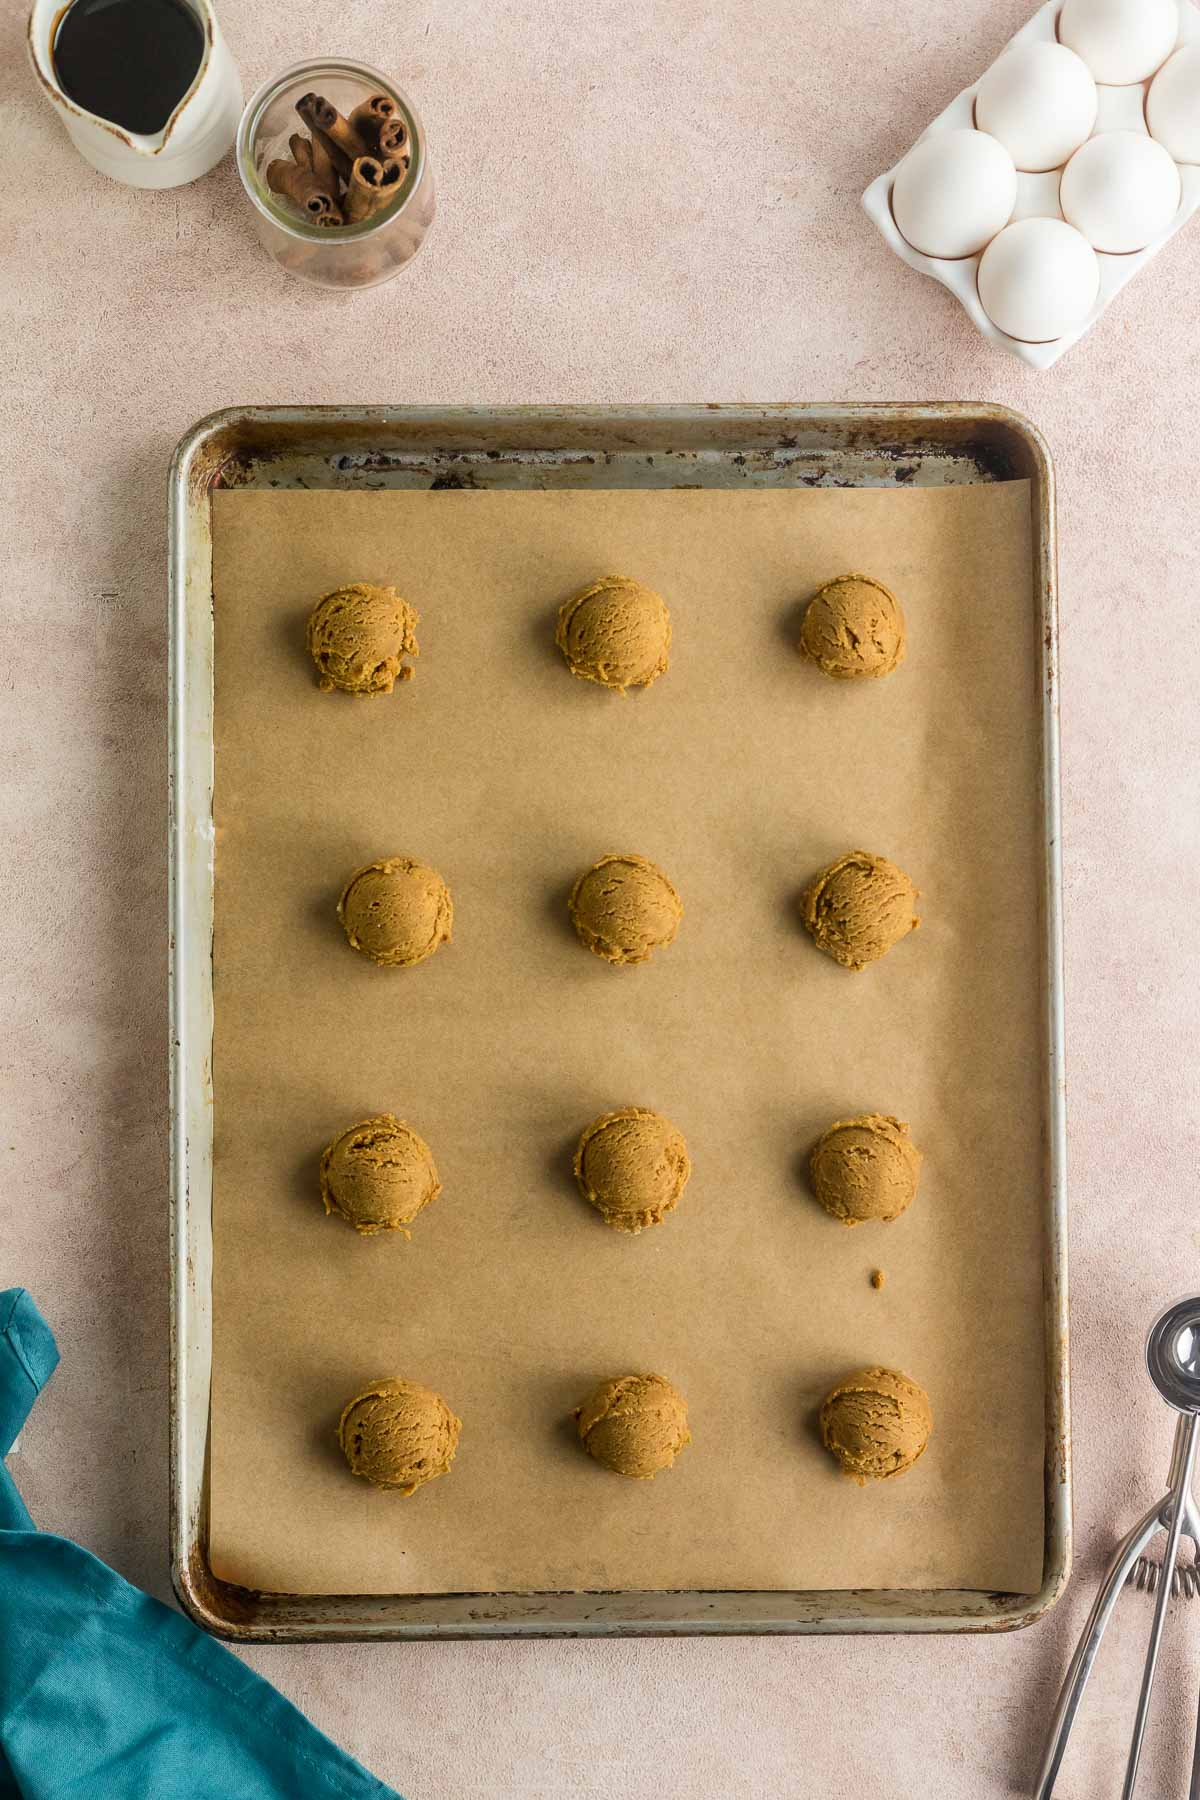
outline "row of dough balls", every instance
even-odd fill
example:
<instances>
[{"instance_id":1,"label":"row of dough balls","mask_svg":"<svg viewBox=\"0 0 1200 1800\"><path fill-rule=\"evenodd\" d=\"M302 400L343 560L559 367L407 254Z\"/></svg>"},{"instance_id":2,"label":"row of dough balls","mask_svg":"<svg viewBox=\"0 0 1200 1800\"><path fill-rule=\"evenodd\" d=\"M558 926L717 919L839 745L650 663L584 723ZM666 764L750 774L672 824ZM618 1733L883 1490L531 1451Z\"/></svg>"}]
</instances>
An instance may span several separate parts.
<instances>
[{"instance_id":1,"label":"row of dough balls","mask_svg":"<svg viewBox=\"0 0 1200 1800\"><path fill-rule=\"evenodd\" d=\"M631 687L647 688L668 670L672 631L669 609L660 594L633 579L613 573L592 583L560 607L555 640L572 675L623 694ZM359 696L384 695L414 674L410 660L420 654L415 632L421 616L393 587L356 582L333 590L319 598L307 622L307 643L322 688ZM851 572L823 584L807 605L797 646L801 654L831 677L846 680L879 678L891 674L903 659L906 647L905 619L897 596L871 576Z\"/></svg>"},{"instance_id":2,"label":"row of dough balls","mask_svg":"<svg viewBox=\"0 0 1200 1800\"><path fill-rule=\"evenodd\" d=\"M341 1413L337 1437L351 1472L378 1487L410 1495L427 1482L449 1473L457 1450L462 1423L439 1393L403 1377L376 1380L352 1398ZM874 1367L858 1370L836 1385L824 1399L819 1418L821 1441L847 1474L861 1485L907 1472L924 1452L934 1425L928 1395L917 1383L898 1371ZM691 1440L685 1396L665 1377L658 1374L629 1374L604 1381L572 1413L582 1447L607 1469L630 1478L648 1480L672 1465Z\"/></svg>"},{"instance_id":3,"label":"row of dough balls","mask_svg":"<svg viewBox=\"0 0 1200 1800\"><path fill-rule=\"evenodd\" d=\"M882 957L921 923L913 908L920 894L906 873L884 857L853 849L819 872L800 895L800 915L816 946L840 965L856 972ZM443 877L427 864L406 856L393 856L364 864L349 878L337 902L337 914L351 947L379 966L410 968L424 961L452 938L454 903ZM598 957L616 967L642 964L676 938L685 909L676 888L661 867L636 853L606 855L577 878L569 897L567 910L581 944Z\"/></svg>"},{"instance_id":4,"label":"row of dough balls","mask_svg":"<svg viewBox=\"0 0 1200 1800\"><path fill-rule=\"evenodd\" d=\"M665 1115L643 1106L628 1106L599 1115L583 1130L574 1153L573 1170L580 1193L609 1227L632 1236L661 1222L678 1204L693 1169L684 1136ZM416 1217L443 1191L430 1146L407 1122L385 1113L362 1120L337 1136L323 1151L319 1168L320 1192L326 1215L337 1214L364 1236L397 1231L407 1239ZM810 1152L811 1189L828 1214L851 1227L863 1222L891 1223L907 1210L916 1196L923 1159L904 1122L890 1115L868 1114L833 1122Z\"/></svg>"}]
</instances>

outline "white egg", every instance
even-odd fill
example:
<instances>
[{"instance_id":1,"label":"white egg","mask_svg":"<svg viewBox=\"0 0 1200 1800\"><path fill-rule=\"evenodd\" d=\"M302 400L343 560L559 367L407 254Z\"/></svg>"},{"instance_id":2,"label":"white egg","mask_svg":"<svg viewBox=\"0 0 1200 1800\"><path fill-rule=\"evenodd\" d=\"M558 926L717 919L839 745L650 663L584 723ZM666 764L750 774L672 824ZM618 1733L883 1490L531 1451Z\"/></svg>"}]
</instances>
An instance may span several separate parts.
<instances>
[{"instance_id":1,"label":"white egg","mask_svg":"<svg viewBox=\"0 0 1200 1800\"><path fill-rule=\"evenodd\" d=\"M1192 43L1177 50L1155 76L1146 100L1146 118L1151 134L1178 163L1200 163L1200 44Z\"/></svg>"},{"instance_id":2,"label":"white egg","mask_svg":"<svg viewBox=\"0 0 1200 1800\"><path fill-rule=\"evenodd\" d=\"M1034 42L1014 46L1000 57L977 84L974 115L979 128L995 137L1010 153L1019 171L1043 172L1060 166L1089 137L1096 120L1098 100L1095 81L1085 63L1074 51L1059 43Z\"/></svg>"},{"instance_id":3,"label":"white egg","mask_svg":"<svg viewBox=\"0 0 1200 1800\"><path fill-rule=\"evenodd\" d=\"M1150 77L1175 47L1179 29L1178 0L1065 0L1058 21L1058 39L1082 57L1097 82L1116 86L1136 83Z\"/></svg>"},{"instance_id":4,"label":"white egg","mask_svg":"<svg viewBox=\"0 0 1200 1800\"><path fill-rule=\"evenodd\" d=\"M933 130L909 152L897 169L892 192L892 211L898 230L911 246L929 257L957 259L977 253L1009 221L1017 200L1017 173L1011 156L995 138L979 130L959 129Z\"/></svg>"},{"instance_id":5,"label":"white egg","mask_svg":"<svg viewBox=\"0 0 1200 1800\"><path fill-rule=\"evenodd\" d=\"M987 315L999 329L1015 339L1036 343L1050 342L1085 323L1099 292L1100 267L1094 250L1077 230L1060 220L1036 216L1010 224L988 245L979 264L977 281L980 300Z\"/></svg>"},{"instance_id":6,"label":"white egg","mask_svg":"<svg viewBox=\"0 0 1200 1800\"><path fill-rule=\"evenodd\" d=\"M1064 217L1081 232L1097 250L1113 254L1126 254L1141 250L1161 235L1173 221L1181 201L1180 171L1166 150L1143 132L1112 131L1091 139L1073 156L1063 172L1060 184L1060 204Z\"/></svg>"}]
</instances>

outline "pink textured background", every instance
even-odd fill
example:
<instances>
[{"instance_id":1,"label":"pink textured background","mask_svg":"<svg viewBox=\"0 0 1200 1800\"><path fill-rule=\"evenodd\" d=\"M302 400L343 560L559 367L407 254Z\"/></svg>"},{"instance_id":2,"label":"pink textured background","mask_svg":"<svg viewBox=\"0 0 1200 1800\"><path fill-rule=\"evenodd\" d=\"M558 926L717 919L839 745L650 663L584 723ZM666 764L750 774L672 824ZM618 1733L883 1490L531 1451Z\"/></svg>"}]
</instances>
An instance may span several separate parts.
<instances>
[{"instance_id":1,"label":"pink textured background","mask_svg":"<svg viewBox=\"0 0 1200 1800\"><path fill-rule=\"evenodd\" d=\"M1025 20L1030 0L733 0L592 0L460 0L452 6L222 0L221 16L248 90L287 61L332 50L381 63L418 98L436 157L442 216L418 264L389 288L334 298L285 279L258 250L231 162L194 187L161 196L117 188L82 165L25 70L19 5L0 22L5 224L0 306L4 383L0 750L3 827L0 1283L30 1286L58 1332L64 1364L29 1427L13 1469L40 1524L75 1536L139 1583L166 1592L165 470L173 444L197 417L227 403L992 398L1028 412L1050 437L1060 480L1078 1576L1047 1624L1009 1639L518 1644L267 1650L251 1658L327 1730L415 1800L848 1796L984 1800L1027 1788L1050 1703L1101 1556L1164 1476L1171 1427L1139 1367L1149 1315L1200 1275L1194 1184L1200 1137L1200 1030L1194 949L1200 854L1197 754L1197 226L1179 235L1055 371L1037 376L981 342L951 297L892 258L858 208L858 193ZM1149 1603L1130 1597L1093 1684L1082 1740L1059 1790L1071 1800L1107 1794L1116 1778ZM1146 1791L1182 1789L1196 1680L1196 1606L1173 1621Z\"/></svg>"}]
</instances>

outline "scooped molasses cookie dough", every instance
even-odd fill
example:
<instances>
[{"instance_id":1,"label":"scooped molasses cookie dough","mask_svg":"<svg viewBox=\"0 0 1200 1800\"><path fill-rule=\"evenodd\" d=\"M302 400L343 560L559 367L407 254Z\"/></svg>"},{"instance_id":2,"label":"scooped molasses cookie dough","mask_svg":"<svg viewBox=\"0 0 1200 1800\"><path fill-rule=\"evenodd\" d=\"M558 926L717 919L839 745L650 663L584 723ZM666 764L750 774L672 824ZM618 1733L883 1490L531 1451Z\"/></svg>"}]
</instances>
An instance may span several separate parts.
<instances>
[{"instance_id":1,"label":"scooped molasses cookie dough","mask_svg":"<svg viewBox=\"0 0 1200 1800\"><path fill-rule=\"evenodd\" d=\"M311 613L307 628L307 644L319 674L319 685L326 690L337 689L355 696L391 693L396 681L410 679L415 671L403 658L419 655L415 632L420 614L392 588L357 582L322 595Z\"/></svg>"},{"instance_id":2,"label":"scooped molasses cookie dough","mask_svg":"<svg viewBox=\"0 0 1200 1800\"><path fill-rule=\"evenodd\" d=\"M665 947L675 939L684 912L680 897L664 871L654 863L636 854L607 855L577 878L568 901L568 909L580 941L597 956L613 964L626 966L647 962L655 950Z\"/></svg>"},{"instance_id":3,"label":"scooped molasses cookie dough","mask_svg":"<svg viewBox=\"0 0 1200 1800\"><path fill-rule=\"evenodd\" d=\"M906 1472L924 1452L934 1425L928 1397L922 1388L900 1372L883 1368L865 1368L854 1373L834 1387L821 1407L820 1428L823 1445L838 1459L844 1471L863 1486L869 1480L884 1479Z\"/></svg>"},{"instance_id":4,"label":"scooped molasses cookie dough","mask_svg":"<svg viewBox=\"0 0 1200 1800\"><path fill-rule=\"evenodd\" d=\"M604 1381L574 1413L581 1442L590 1455L615 1473L638 1479L649 1479L670 1466L691 1439L687 1421L687 1405L683 1396L668 1379L658 1374L641 1375L634 1374Z\"/></svg>"},{"instance_id":5,"label":"scooped molasses cookie dough","mask_svg":"<svg viewBox=\"0 0 1200 1800\"><path fill-rule=\"evenodd\" d=\"M882 957L921 922L912 910L919 893L908 876L889 860L861 850L851 851L820 872L801 895L802 918L817 947L841 965L856 972Z\"/></svg>"},{"instance_id":6,"label":"scooped molasses cookie dough","mask_svg":"<svg viewBox=\"0 0 1200 1800\"><path fill-rule=\"evenodd\" d=\"M410 967L433 955L442 943L451 941L454 908L448 888L438 872L411 857L391 857L364 865L351 876L338 901L337 912L351 947L381 966Z\"/></svg>"},{"instance_id":7,"label":"scooped molasses cookie dough","mask_svg":"<svg viewBox=\"0 0 1200 1800\"><path fill-rule=\"evenodd\" d=\"M664 1115L644 1107L632 1106L598 1116L582 1133L574 1158L574 1172L582 1195L612 1228L632 1235L659 1222L677 1205L692 1171L684 1137Z\"/></svg>"},{"instance_id":8,"label":"scooped molasses cookie dough","mask_svg":"<svg viewBox=\"0 0 1200 1800\"><path fill-rule=\"evenodd\" d=\"M892 673L903 659L906 647L905 619L898 600L883 584L864 574L849 574L825 583L816 593L805 611L798 647L802 655L835 679L849 680L879 678Z\"/></svg>"},{"instance_id":9,"label":"scooped molasses cookie dough","mask_svg":"<svg viewBox=\"0 0 1200 1800\"><path fill-rule=\"evenodd\" d=\"M337 1213L365 1237L386 1231L397 1231L409 1239L409 1225L442 1190L430 1148L408 1124L387 1113L363 1120L335 1138L321 1156L320 1183L326 1214Z\"/></svg>"},{"instance_id":10,"label":"scooped molasses cookie dough","mask_svg":"<svg viewBox=\"0 0 1200 1800\"><path fill-rule=\"evenodd\" d=\"M449 1472L458 1444L462 1424L439 1394L412 1381L396 1377L372 1382L345 1406L338 1427L338 1440L352 1472L381 1488L411 1495L419 1486Z\"/></svg>"},{"instance_id":11,"label":"scooped molasses cookie dough","mask_svg":"<svg viewBox=\"0 0 1200 1800\"><path fill-rule=\"evenodd\" d=\"M850 1227L868 1220L889 1222L899 1217L915 1199L923 1157L910 1138L907 1124L891 1116L872 1114L834 1122L824 1133L811 1153L810 1172L814 1191L823 1208Z\"/></svg>"},{"instance_id":12,"label":"scooped molasses cookie dough","mask_svg":"<svg viewBox=\"0 0 1200 1800\"><path fill-rule=\"evenodd\" d=\"M633 686L648 687L668 669L671 636L670 614L662 597L644 585L620 575L608 575L589 585L560 608L555 640L573 675L623 693Z\"/></svg>"}]
</instances>

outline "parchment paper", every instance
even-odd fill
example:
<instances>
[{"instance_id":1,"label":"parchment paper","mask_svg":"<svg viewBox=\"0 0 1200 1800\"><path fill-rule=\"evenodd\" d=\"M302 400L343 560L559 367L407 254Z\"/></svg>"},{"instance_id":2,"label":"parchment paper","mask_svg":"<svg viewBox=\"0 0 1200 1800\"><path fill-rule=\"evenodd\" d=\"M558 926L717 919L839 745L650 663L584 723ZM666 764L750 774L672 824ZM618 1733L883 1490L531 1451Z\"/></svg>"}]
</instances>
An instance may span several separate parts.
<instances>
[{"instance_id":1,"label":"parchment paper","mask_svg":"<svg viewBox=\"0 0 1200 1800\"><path fill-rule=\"evenodd\" d=\"M216 497L215 1357L211 1451L211 1557L217 1575L256 1588L311 1593L600 1588L1036 1587L1042 1570L1042 1033L1040 1019L1038 712L1028 486L1014 483L931 491L219 493ZM634 1101L664 1110L687 1135L695 1172L678 1211L636 1239L612 1233L575 1194L568 1164L577 1133L597 1112ZM315 1165L325 1141L363 1115L386 1108L411 1121L431 1143L445 1187L412 1235L364 1240L320 1209ZM367 1379L396 1372L436 1387L465 1421L454 1472L406 1500L350 1477L333 1437L340 1407ZM303 621L316 594L351 579L394 581L422 610L417 677L388 699L320 694L304 650ZM676 630L669 675L626 700L570 678L552 642L558 602L607 571L630 572L668 597ZM923 926L878 966L854 976L817 953L797 922L798 890L821 865L852 846L893 857L922 889ZM908 1476L861 1490L838 1474L814 1434L819 1399L839 1375L874 1361L899 1367L929 1388L936 1425L929 1452ZM875 1108L907 1119L926 1159L919 1200L897 1224L849 1230L820 1211L802 1179L806 1150L832 1118ZM365 859L412 853L442 871L456 899L455 942L415 971L379 971L347 949L333 911L343 879ZM570 881L600 854L629 848L663 864L687 908L678 941L646 967L615 971L581 949L565 918ZM654 1483L622 1481L579 1452L567 1414L600 1378L636 1369L665 1372L688 1396L695 1444ZM855 686L828 681L794 653L801 604L822 579L868 569L902 595L911 634L908 660L892 680Z\"/></svg>"}]
</instances>

